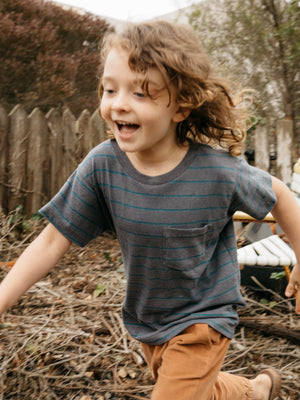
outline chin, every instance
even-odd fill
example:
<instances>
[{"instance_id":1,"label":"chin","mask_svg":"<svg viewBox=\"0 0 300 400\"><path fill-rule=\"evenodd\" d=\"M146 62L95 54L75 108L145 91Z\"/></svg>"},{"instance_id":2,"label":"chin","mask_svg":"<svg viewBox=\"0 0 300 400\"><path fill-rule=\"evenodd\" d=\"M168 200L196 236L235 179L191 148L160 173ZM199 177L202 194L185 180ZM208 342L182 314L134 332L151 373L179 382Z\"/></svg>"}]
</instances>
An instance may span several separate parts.
<instances>
[{"instance_id":1,"label":"chin","mask_svg":"<svg viewBox=\"0 0 300 400\"><path fill-rule=\"evenodd\" d=\"M136 150L136 146L131 143L130 143L127 141L125 141L116 136L115 137L115 138L118 144L120 149L125 152L135 152Z\"/></svg>"}]
</instances>

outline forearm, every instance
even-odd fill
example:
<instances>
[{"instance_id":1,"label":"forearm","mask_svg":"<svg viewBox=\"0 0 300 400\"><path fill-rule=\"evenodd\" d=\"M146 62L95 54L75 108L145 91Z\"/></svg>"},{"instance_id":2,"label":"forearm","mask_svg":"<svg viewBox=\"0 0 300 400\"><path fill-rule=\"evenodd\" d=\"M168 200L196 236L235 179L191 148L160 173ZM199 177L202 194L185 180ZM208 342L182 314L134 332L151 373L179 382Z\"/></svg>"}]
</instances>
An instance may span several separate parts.
<instances>
[{"instance_id":1,"label":"forearm","mask_svg":"<svg viewBox=\"0 0 300 400\"><path fill-rule=\"evenodd\" d=\"M16 302L22 295L25 291L42 278L53 268L70 247L71 242L69 241L50 224L43 230L43 231L29 246L23 253L17 261L13 268L9 272L0 285L0 315Z\"/></svg>"},{"instance_id":2,"label":"forearm","mask_svg":"<svg viewBox=\"0 0 300 400\"><path fill-rule=\"evenodd\" d=\"M286 296L291 297L292 295L296 296L296 313L300 315L300 209L293 194L290 191L282 182L275 178L272 178L273 188L277 197L277 202L275 206L272 210L272 214L285 233L293 250L294 250L297 260L296 264L293 268L288 284L285 291Z\"/></svg>"},{"instance_id":3,"label":"forearm","mask_svg":"<svg viewBox=\"0 0 300 400\"><path fill-rule=\"evenodd\" d=\"M298 263L300 263L300 209L293 194L291 192L282 182L275 178L273 178L273 187L275 192L277 196L277 202L275 206L271 212L274 217L276 221L280 226L286 235L295 253Z\"/></svg>"}]
</instances>

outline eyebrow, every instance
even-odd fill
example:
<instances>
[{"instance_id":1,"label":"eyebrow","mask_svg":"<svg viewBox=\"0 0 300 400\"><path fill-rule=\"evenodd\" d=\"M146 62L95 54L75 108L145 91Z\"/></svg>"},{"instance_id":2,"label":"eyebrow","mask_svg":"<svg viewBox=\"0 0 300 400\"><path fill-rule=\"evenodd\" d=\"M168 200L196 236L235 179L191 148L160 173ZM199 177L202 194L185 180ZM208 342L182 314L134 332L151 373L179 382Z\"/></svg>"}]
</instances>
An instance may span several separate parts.
<instances>
[{"instance_id":1,"label":"eyebrow","mask_svg":"<svg viewBox=\"0 0 300 400\"><path fill-rule=\"evenodd\" d=\"M154 89L161 90L165 88L165 86L162 86L155 81L150 79L151 80L147 79L142 78L138 79L135 79L131 82L133 86L138 85L138 86L142 86L145 82L146 84L146 86L154 86ZM108 75L103 75L101 79L102 82L115 82L117 79L112 76Z\"/></svg>"},{"instance_id":2,"label":"eyebrow","mask_svg":"<svg viewBox=\"0 0 300 400\"><path fill-rule=\"evenodd\" d=\"M109 76L110 75L103 75L101 78L102 83L104 81L115 81L115 79L114 78Z\"/></svg>"}]
</instances>

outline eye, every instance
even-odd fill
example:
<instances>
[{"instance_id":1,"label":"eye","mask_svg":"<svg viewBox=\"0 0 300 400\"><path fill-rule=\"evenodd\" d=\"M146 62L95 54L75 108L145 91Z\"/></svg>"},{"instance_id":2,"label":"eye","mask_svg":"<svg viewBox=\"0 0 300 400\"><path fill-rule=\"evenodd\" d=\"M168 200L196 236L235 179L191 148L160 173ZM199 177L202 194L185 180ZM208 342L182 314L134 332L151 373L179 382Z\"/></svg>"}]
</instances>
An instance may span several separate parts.
<instances>
[{"instance_id":1,"label":"eye","mask_svg":"<svg viewBox=\"0 0 300 400\"><path fill-rule=\"evenodd\" d=\"M108 94L110 95L114 93L116 91L112 88L114 87L107 86L103 86L103 93Z\"/></svg>"},{"instance_id":2,"label":"eye","mask_svg":"<svg viewBox=\"0 0 300 400\"><path fill-rule=\"evenodd\" d=\"M134 95L139 98L144 98L145 97L145 93L143 92L135 92Z\"/></svg>"}]
</instances>

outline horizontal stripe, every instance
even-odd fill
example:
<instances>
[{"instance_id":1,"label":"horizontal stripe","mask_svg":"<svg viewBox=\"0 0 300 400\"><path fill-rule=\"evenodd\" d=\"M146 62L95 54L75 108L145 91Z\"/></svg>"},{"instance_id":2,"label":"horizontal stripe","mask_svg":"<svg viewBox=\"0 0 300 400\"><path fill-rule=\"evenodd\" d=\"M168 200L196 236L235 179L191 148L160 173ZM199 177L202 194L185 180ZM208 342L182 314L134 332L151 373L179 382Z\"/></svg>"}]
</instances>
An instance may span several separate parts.
<instances>
[{"instance_id":1,"label":"horizontal stripe","mask_svg":"<svg viewBox=\"0 0 300 400\"><path fill-rule=\"evenodd\" d=\"M83 214L78 211L70 205L67 199L61 191L59 191L59 193L64 200L65 203L69 209L77 215L91 224L95 226L98 226L95 222Z\"/></svg>"},{"instance_id":2,"label":"horizontal stripe","mask_svg":"<svg viewBox=\"0 0 300 400\"><path fill-rule=\"evenodd\" d=\"M140 292L138 296L132 296L128 295L126 298L127 301L131 300L138 300L141 305L140 299L143 298L148 302L158 300L171 300L175 301L180 300L195 300L204 293L215 289L216 286L225 281L231 278L240 271L236 271L228 276L217 281L211 286L200 290L190 296L176 296L178 297L170 296L147 296ZM237 288L237 285L229 288L224 292L214 296L205 299L209 299L216 298L225 294ZM175 290L175 288L171 288L152 288L151 291L157 290L161 290L163 292L167 291L168 292L171 290ZM146 284L131 282L131 286L145 287L147 288ZM142 303L143 308L151 309L152 307ZM162 308L168 311L172 309L166 308ZM184 288L178 287L183 291Z\"/></svg>"},{"instance_id":3,"label":"horizontal stripe","mask_svg":"<svg viewBox=\"0 0 300 400\"><path fill-rule=\"evenodd\" d=\"M196 208L162 208L146 207L142 207L130 204L129 204L115 200L111 200L107 197L105 198L113 204L116 204L125 207L139 210L146 211L165 212L194 212L198 211L217 210L223 210L228 209L228 207L218 206L219 207L213 206L202 207Z\"/></svg>"},{"instance_id":4,"label":"horizontal stripe","mask_svg":"<svg viewBox=\"0 0 300 400\"><path fill-rule=\"evenodd\" d=\"M118 186L104 183L99 184L99 185L113 189L120 190L129 193L147 197L166 198L199 198L216 197L231 198L232 194L215 193L203 194L178 194L174 195L168 194L161 194L143 192L139 192L127 189L123 187Z\"/></svg>"},{"instance_id":5,"label":"horizontal stripe","mask_svg":"<svg viewBox=\"0 0 300 400\"><path fill-rule=\"evenodd\" d=\"M57 206L53 201L50 201L50 202L52 205L57 211L64 221L65 221L71 226L91 239L94 239L94 237L84 230L82 229L78 226L73 223L65 217Z\"/></svg>"},{"instance_id":6,"label":"horizontal stripe","mask_svg":"<svg viewBox=\"0 0 300 400\"><path fill-rule=\"evenodd\" d=\"M236 170L237 169L224 166L220 166L216 165L218 166L191 166L186 169L191 170L221 170L221 171L223 170L236 172Z\"/></svg>"},{"instance_id":7,"label":"horizontal stripe","mask_svg":"<svg viewBox=\"0 0 300 400\"><path fill-rule=\"evenodd\" d=\"M82 186L83 187L91 194L94 196L96 196L96 195L95 191L91 189L79 178L78 173L76 176L76 179Z\"/></svg>"},{"instance_id":8,"label":"horizontal stripe","mask_svg":"<svg viewBox=\"0 0 300 400\"><path fill-rule=\"evenodd\" d=\"M83 204L88 207L93 209L98 212L98 208L97 208L93 205L87 202L83 199L73 190L73 186L72 185L69 181L68 179L67 184L70 186L72 195L73 195Z\"/></svg>"},{"instance_id":9,"label":"horizontal stripe","mask_svg":"<svg viewBox=\"0 0 300 400\"><path fill-rule=\"evenodd\" d=\"M175 329L160 337L160 339L159 343L163 343L167 341L171 338L175 336L180 332L184 330L189 326L199 323L206 323L211 326L219 326L219 331L227 333L229 337L233 337L233 333L225 328L224 326L217 323L213 320L207 318L206 319L204 315L203 318L198 317L198 319L194 319L190 320L183 324L178 324L176 329ZM133 337L137 340L143 336L140 335L132 334ZM126 323L126 325L130 325L130 323ZM138 326L142 326L139 323Z\"/></svg>"},{"instance_id":10,"label":"horizontal stripe","mask_svg":"<svg viewBox=\"0 0 300 400\"><path fill-rule=\"evenodd\" d=\"M185 179L187 180L175 180L170 183L178 183L195 184L193 183L202 184L206 184L210 183L219 184L225 184L233 185L236 183L232 181L225 181L221 179L217 180L211 180L213 179L207 180L203 180L205 179L199 180L189 180Z\"/></svg>"},{"instance_id":11,"label":"horizontal stripe","mask_svg":"<svg viewBox=\"0 0 300 400\"><path fill-rule=\"evenodd\" d=\"M211 220L206 219L198 220L199 221L185 222L173 222L175 223L169 222L167 224L167 226L182 226L204 224L215 223L224 220L223 216L222 218L210 219ZM120 216L121 215L114 215L115 217L120 219L134 224L138 224L162 226L166 226L166 222L162 222L144 221L136 220Z\"/></svg>"},{"instance_id":12,"label":"horizontal stripe","mask_svg":"<svg viewBox=\"0 0 300 400\"><path fill-rule=\"evenodd\" d=\"M208 152L206 153L200 153L196 154L196 157L199 158L212 158L210 157L219 158L224 158L228 159L232 156L228 155L230 154L225 152L223 153L225 154L212 152Z\"/></svg>"},{"instance_id":13,"label":"horizontal stripe","mask_svg":"<svg viewBox=\"0 0 300 400\"><path fill-rule=\"evenodd\" d=\"M123 176L128 176L127 174L122 172L108 169L104 168L96 168L88 174L84 176L84 179L86 179L90 177L90 176L94 176L95 172L106 172L112 174Z\"/></svg>"},{"instance_id":14,"label":"horizontal stripe","mask_svg":"<svg viewBox=\"0 0 300 400\"><path fill-rule=\"evenodd\" d=\"M235 285L235 286L229 289L224 292L218 294L214 296L209 297L208 300L216 299L216 298L224 296L226 294L227 294L235 289L239 288L239 285Z\"/></svg>"},{"instance_id":15,"label":"horizontal stripe","mask_svg":"<svg viewBox=\"0 0 300 400\"><path fill-rule=\"evenodd\" d=\"M64 235L80 245L85 244L107 227L107 218L111 219L116 229L125 265L128 285L124 305L125 324L130 330L130 323L139 323L129 331L145 342L162 342L174 336L187 326L199 322L208 323L224 335L231 337L237 321L235 306L244 305L239 288L239 271L237 261L236 243L231 216L238 207L243 211L260 215L267 210L266 202L273 202L268 175L251 168L245 161L232 157L227 153L211 149L205 145L192 144L184 160L177 168L161 177L146 177L138 173L115 141L108 141L93 149L64 187L55 201L57 210L51 202L45 209ZM182 229L197 228L210 223L209 237L203 234L201 246L184 236L189 233L175 233L176 245L167 234L164 228L175 228ZM132 319L135 314L138 321Z\"/></svg>"},{"instance_id":16,"label":"horizontal stripe","mask_svg":"<svg viewBox=\"0 0 300 400\"><path fill-rule=\"evenodd\" d=\"M67 234L59 227L57 225L53 218L50 217L45 211L41 210L40 209L40 213L49 220L49 222L53 224L59 231L60 232L68 239L82 247L85 244L77 240L73 237Z\"/></svg>"},{"instance_id":17,"label":"horizontal stripe","mask_svg":"<svg viewBox=\"0 0 300 400\"><path fill-rule=\"evenodd\" d=\"M102 158L117 160L118 159L117 156L108 154L94 154L91 156L87 156L87 158L83 160L82 164L81 162L81 167L82 167L86 164L93 160L93 159Z\"/></svg>"}]
</instances>

